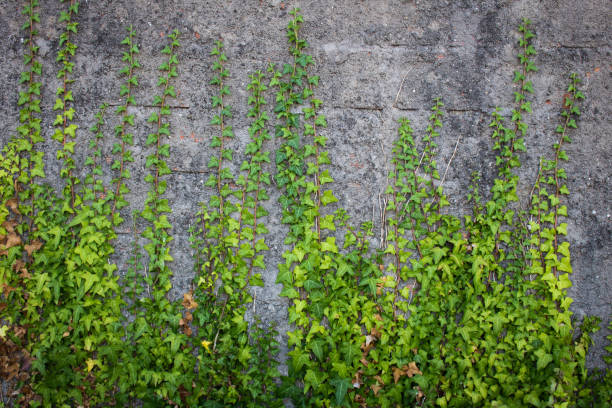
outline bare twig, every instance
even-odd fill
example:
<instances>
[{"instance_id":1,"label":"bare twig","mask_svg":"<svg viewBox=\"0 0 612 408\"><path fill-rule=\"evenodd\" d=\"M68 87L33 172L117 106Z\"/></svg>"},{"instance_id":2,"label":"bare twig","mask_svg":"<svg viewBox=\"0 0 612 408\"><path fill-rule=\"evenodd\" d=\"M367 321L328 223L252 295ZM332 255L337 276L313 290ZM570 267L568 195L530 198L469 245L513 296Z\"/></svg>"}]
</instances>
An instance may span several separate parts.
<instances>
[{"instance_id":1,"label":"bare twig","mask_svg":"<svg viewBox=\"0 0 612 408\"><path fill-rule=\"evenodd\" d=\"M412 70L412 68L408 70L403 77L399 88L394 101L392 105L393 108L395 108L398 100L406 78L407 78L407 76Z\"/></svg>"},{"instance_id":2,"label":"bare twig","mask_svg":"<svg viewBox=\"0 0 612 408\"><path fill-rule=\"evenodd\" d=\"M440 185L441 186L443 185L448 171L451 164L454 158L457 151L460 140L461 139L461 135L459 135L456 142L454 150L448 163L447 164L445 171L441 180Z\"/></svg>"}]
</instances>

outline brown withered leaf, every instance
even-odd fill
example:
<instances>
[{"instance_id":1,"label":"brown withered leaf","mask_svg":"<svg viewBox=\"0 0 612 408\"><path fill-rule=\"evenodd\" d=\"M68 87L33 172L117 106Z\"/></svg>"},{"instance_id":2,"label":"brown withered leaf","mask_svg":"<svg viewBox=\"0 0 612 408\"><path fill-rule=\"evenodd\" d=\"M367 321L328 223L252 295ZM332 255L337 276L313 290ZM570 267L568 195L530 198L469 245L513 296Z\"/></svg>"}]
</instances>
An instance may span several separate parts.
<instances>
[{"instance_id":1,"label":"brown withered leaf","mask_svg":"<svg viewBox=\"0 0 612 408\"><path fill-rule=\"evenodd\" d=\"M20 272L25 266L25 262L19 259L17 259L13 264L13 270L16 272Z\"/></svg>"},{"instance_id":2,"label":"brown withered leaf","mask_svg":"<svg viewBox=\"0 0 612 408\"><path fill-rule=\"evenodd\" d=\"M417 386L412 388L417 390L417 394L416 397L418 403L420 404L424 396L424 394L421 389L420 386Z\"/></svg>"},{"instance_id":3,"label":"brown withered leaf","mask_svg":"<svg viewBox=\"0 0 612 408\"><path fill-rule=\"evenodd\" d=\"M355 375L352 381L353 388L360 388L363 383L361 379L362 370L358 370L355 374Z\"/></svg>"},{"instance_id":4,"label":"brown withered leaf","mask_svg":"<svg viewBox=\"0 0 612 408\"><path fill-rule=\"evenodd\" d=\"M418 368L415 362L413 362L415 361L411 362L406 366L405 364L402 368L402 369L409 378L413 377L415 375L421 375L422 373Z\"/></svg>"},{"instance_id":5,"label":"brown withered leaf","mask_svg":"<svg viewBox=\"0 0 612 408\"><path fill-rule=\"evenodd\" d=\"M195 309L198 305L198 303L193 300L193 291L189 291L189 292L184 294L184 298L182 304L185 309L190 310Z\"/></svg>"},{"instance_id":6,"label":"brown withered leaf","mask_svg":"<svg viewBox=\"0 0 612 408\"><path fill-rule=\"evenodd\" d=\"M381 338L381 333L377 328L373 327L371 330L371 335L379 339Z\"/></svg>"},{"instance_id":7,"label":"brown withered leaf","mask_svg":"<svg viewBox=\"0 0 612 408\"><path fill-rule=\"evenodd\" d=\"M16 226L17 222L14 220L7 220L2 223L2 227L9 233L13 233L14 231L14 227Z\"/></svg>"},{"instance_id":8,"label":"brown withered leaf","mask_svg":"<svg viewBox=\"0 0 612 408\"><path fill-rule=\"evenodd\" d=\"M25 327L21 326L14 326L14 334L17 338L22 339L25 337L26 331ZM27 352L26 353L27 355Z\"/></svg>"},{"instance_id":9,"label":"brown withered leaf","mask_svg":"<svg viewBox=\"0 0 612 408\"><path fill-rule=\"evenodd\" d=\"M365 342L361 344L360 348L363 352L364 356L367 355L370 350L374 347L374 343L375 337L371 335L366 335L365 338Z\"/></svg>"},{"instance_id":10,"label":"brown withered leaf","mask_svg":"<svg viewBox=\"0 0 612 408\"><path fill-rule=\"evenodd\" d=\"M7 249L18 245L21 243L21 239L17 234L13 233L8 233L5 245L5 249Z\"/></svg>"},{"instance_id":11,"label":"brown withered leaf","mask_svg":"<svg viewBox=\"0 0 612 408\"><path fill-rule=\"evenodd\" d=\"M397 367L393 367L392 369L393 373L394 382L396 385L401 377L401 376L405 375L404 371L401 369Z\"/></svg>"},{"instance_id":12,"label":"brown withered leaf","mask_svg":"<svg viewBox=\"0 0 612 408\"><path fill-rule=\"evenodd\" d=\"M375 384L370 386L370 387L374 393L374 394L376 397L378 393L383 387L377 383Z\"/></svg>"},{"instance_id":13,"label":"brown withered leaf","mask_svg":"<svg viewBox=\"0 0 612 408\"><path fill-rule=\"evenodd\" d=\"M8 295L17 288L13 287L12 287L6 284L2 284L2 288L4 295L4 296L8 296Z\"/></svg>"},{"instance_id":14,"label":"brown withered leaf","mask_svg":"<svg viewBox=\"0 0 612 408\"><path fill-rule=\"evenodd\" d=\"M19 214L21 214L18 207L18 202L16 198L14 197L13 197L6 202L6 206L11 209L14 213Z\"/></svg>"},{"instance_id":15,"label":"brown withered leaf","mask_svg":"<svg viewBox=\"0 0 612 408\"><path fill-rule=\"evenodd\" d=\"M20 278L24 280L27 279L31 278L31 274L24 268L22 268L21 271L20 275L19 273Z\"/></svg>"},{"instance_id":16,"label":"brown withered leaf","mask_svg":"<svg viewBox=\"0 0 612 408\"><path fill-rule=\"evenodd\" d=\"M374 318L379 321L383 321L383 319L381 315L380 314L376 314L375 313Z\"/></svg>"},{"instance_id":17,"label":"brown withered leaf","mask_svg":"<svg viewBox=\"0 0 612 408\"><path fill-rule=\"evenodd\" d=\"M37 241L34 241L30 244L24 246L26 253L27 251L28 256L32 256L33 252L38 250L42 247L43 243L41 241L35 240Z\"/></svg>"},{"instance_id":18,"label":"brown withered leaf","mask_svg":"<svg viewBox=\"0 0 612 408\"><path fill-rule=\"evenodd\" d=\"M362 358L360 361L363 365L367 367L369 363L368 362L365 358Z\"/></svg>"},{"instance_id":19,"label":"brown withered leaf","mask_svg":"<svg viewBox=\"0 0 612 408\"><path fill-rule=\"evenodd\" d=\"M189 323L190 322L193 320L193 316L190 312L186 312L184 316L185 321Z\"/></svg>"},{"instance_id":20,"label":"brown withered leaf","mask_svg":"<svg viewBox=\"0 0 612 408\"><path fill-rule=\"evenodd\" d=\"M410 378L415 375L419 375L423 373L417 367L415 362L411 362L407 365L405 365L401 368L395 367L392 368L394 381L396 384L402 376L406 376Z\"/></svg>"}]
</instances>

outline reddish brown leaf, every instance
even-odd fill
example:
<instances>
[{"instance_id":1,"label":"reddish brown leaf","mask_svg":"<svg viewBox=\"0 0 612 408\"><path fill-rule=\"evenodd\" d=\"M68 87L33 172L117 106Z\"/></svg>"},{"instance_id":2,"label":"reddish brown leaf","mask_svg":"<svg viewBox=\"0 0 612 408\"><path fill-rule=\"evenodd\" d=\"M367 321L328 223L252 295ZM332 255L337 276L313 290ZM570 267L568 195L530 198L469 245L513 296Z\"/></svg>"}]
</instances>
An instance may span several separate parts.
<instances>
[{"instance_id":1,"label":"reddish brown leaf","mask_svg":"<svg viewBox=\"0 0 612 408\"><path fill-rule=\"evenodd\" d=\"M2 288L3 290L4 296L8 296L8 295L17 288L13 287L12 287L6 284L2 284Z\"/></svg>"},{"instance_id":2,"label":"reddish brown leaf","mask_svg":"<svg viewBox=\"0 0 612 408\"><path fill-rule=\"evenodd\" d=\"M33 252L38 250L42 247L43 243L40 241L37 240L33 242L30 244L24 246L25 250L29 256L33 256L32 255Z\"/></svg>"}]
</instances>

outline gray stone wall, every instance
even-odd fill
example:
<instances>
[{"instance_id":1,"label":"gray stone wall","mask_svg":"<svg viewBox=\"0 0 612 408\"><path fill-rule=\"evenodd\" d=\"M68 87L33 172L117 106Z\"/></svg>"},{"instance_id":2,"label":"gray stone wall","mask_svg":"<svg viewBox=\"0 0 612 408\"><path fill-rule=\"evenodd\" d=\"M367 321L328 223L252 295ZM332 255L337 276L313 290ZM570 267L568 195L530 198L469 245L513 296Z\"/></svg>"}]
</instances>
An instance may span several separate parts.
<instances>
[{"instance_id":1,"label":"gray stone wall","mask_svg":"<svg viewBox=\"0 0 612 408\"><path fill-rule=\"evenodd\" d=\"M448 1L382 0L313 0L307 1L249 0L211 1L197 0L82 0L78 17L79 29L73 90L79 127L77 154L83 158L91 134L87 130L100 103L119 104L120 43L130 23L136 29L142 67L135 96L139 106L132 108L139 122L129 198L135 210L140 208L148 187L143 181L147 123L156 80L166 34L176 27L182 32L178 86L180 92L172 120L169 192L174 230L174 295L186 291L194 273L187 233L199 203L211 194L203 184L208 176L206 165L211 153L207 145L214 130L210 125L212 88L209 52L217 38L225 41L231 74L228 83L233 92L229 100L234 112L236 163L240 163L241 152L248 141L246 91L247 75L271 62L288 61L285 33L289 9L300 6L304 17L303 34L308 41L321 79L318 91L329 126L326 130L336 191L341 204L355 220L371 220L380 231L379 195L385 188L397 118L405 116L412 120L416 131L423 130L432 98L440 96L445 104L445 124L440 137L439 169L442 174L454 153L444 184L451 201L451 211L464 215L468 211L465 196L471 172L481 171L484 184L492 182L495 172L488 127L490 112L497 106L510 106L512 99L511 75L515 67L516 28L523 16L532 19L539 72L534 77L533 115L526 117L530 127L519 192L525 199L533 183L541 154L549 153L569 72L580 73L586 97L578 130L571 135L574 141L568 148L569 226L574 272L571 292L575 316L599 315L607 325L612 311L612 231L610 178L612 174L611 35L612 4L607 0L452 0ZM18 125L17 90L23 47L19 1L0 0L0 37L4 46L0 58L0 140L3 144ZM57 87L55 56L58 47L60 2L41 0L40 52L44 63L43 108L48 181L58 185L59 165L54 159L57 144L51 140L54 94ZM269 217L270 233L265 288L257 288L255 308L265 319L279 322L281 331L287 330L285 299L279 298L280 286L274 284L286 229L281 223L276 191L270 188ZM116 260L123 271L133 230L128 210L119 235ZM600 332L589 358L589 365L601 366L606 329ZM112 145L113 120L108 120L106 147Z\"/></svg>"}]
</instances>

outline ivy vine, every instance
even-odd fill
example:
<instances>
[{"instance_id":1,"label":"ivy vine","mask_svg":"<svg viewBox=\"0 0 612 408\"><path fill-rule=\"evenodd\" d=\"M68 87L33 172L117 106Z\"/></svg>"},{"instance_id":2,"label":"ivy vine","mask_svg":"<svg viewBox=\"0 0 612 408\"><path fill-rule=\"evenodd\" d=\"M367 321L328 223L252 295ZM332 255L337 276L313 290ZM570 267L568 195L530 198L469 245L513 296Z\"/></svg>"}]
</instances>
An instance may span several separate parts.
<instances>
[{"instance_id":1,"label":"ivy vine","mask_svg":"<svg viewBox=\"0 0 612 408\"><path fill-rule=\"evenodd\" d=\"M252 72L247 87L248 142L242 154L234 149L233 110L229 104L231 63L221 39L212 46L212 126L206 187L189 231L195 266L191 287L178 299L172 298L172 210L168 199L173 111L170 101L178 96L180 34L176 29L166 36L156 96L145 104L134 99L140 65L137 32L128 26L123 46L119 105L114 109L118 125L108 132L109 103L103 102L93 119L88 143L83 142L73 91L79 22L79 1L63 0L55 70L59 85L53 107L55 114L51 136L58 144L60 193L45 182L41 101L42 65L36 40L40 21L38 0L23 0L24 57L18 95L19 125L0 153L0 406L62 407L83 406L283 407L289 400L295 407L447 407L480 406L589 407L611 405L612 378L609 370L587 371L584 358L601 321L594 316L575 322L570 311L571 262L567 218L566 148L578 126L583 95L578 74L571 74L563 99L552 151L542 158L529 197L519 197L519 168L529 133L526 116L532 112L533 76L537 74L535 35L527 18L519 24L518 61L512 85L514 101L510 110L493 110L489 127L498 171L492 186L482 186L480 174L474 173L466 200L473 206L470 215L452 215L437 164L439 136L444 132L444 101L434 98L426 130L416 133L408 118L400 118L384 198L380 247L374 248L373 222L354 223L334 194L323 101L315 96L319 82L303 31L299 9L291 9L287 32L289 61ZM265 286L263 272L269 268L269 198L272 188L279 188L282 219L288 230L276 280L288 305L287 374L279 373L279 332L257 314L256 288ZM135 160L132 150L135 144L143 145L148 193L140 209L130 202L128 183ZM114 263L118 229L126 217L131 219L132 253L123 271ZM146 123L138 124L136 110L149 109ZM87 152L83 163L78 163L78 148ZM142 126L151 132L140 141ZM234 168L236 157L245 159Z\"/></svg>"}]
</instances>

